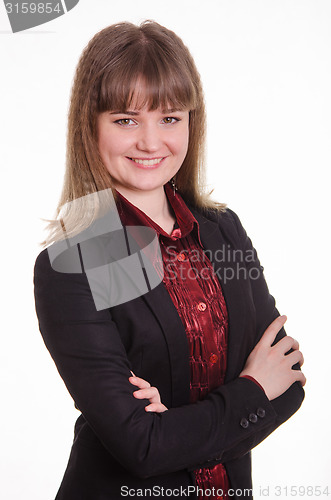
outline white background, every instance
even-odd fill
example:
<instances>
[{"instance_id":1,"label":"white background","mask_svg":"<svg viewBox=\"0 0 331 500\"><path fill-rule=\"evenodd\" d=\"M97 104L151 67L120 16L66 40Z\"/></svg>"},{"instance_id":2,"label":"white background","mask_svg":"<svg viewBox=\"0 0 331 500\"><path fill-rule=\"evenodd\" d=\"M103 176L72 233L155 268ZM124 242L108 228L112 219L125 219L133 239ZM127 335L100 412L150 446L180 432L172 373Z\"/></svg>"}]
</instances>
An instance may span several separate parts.
<instances>
[{"instance_id":1,"label":"white background","mask_svg":"<svg viewBox=\"0 0 331 500\"><path fill-rule=\"evenodd\" d=\"M5 500L53 500L67 463L77 411L42 341L34 309L33 288L33 266L44 235L41 218L52 218L60 193L64 170L66 119L70 87L76 63L83 48L94 33L111 23L126 20L136 23L148 18L156 20L178 33L191 50L203 79L208 113L208 179L215 198L226 203L238 213L259 254L271 292L276 297L279 311L288 316L287 332L299 340L305 358L306 398L299 412L253 451L255 498L291 498L290 486L328 486L331 495L330 466L330 321L330 266L329 177L331 124L331 2L327 0L146 0L82 0L73 10L54 21L25 32L12 34L3 4L0 5L1 213L2 244L1 255L2 306L1 343L1 471L0 496ZM276 484L282 487L281 496L277 496ZM269 487L262 496L259 489ZM308 490L303 498L311 498Z\"/></svg>"}]
</instances>

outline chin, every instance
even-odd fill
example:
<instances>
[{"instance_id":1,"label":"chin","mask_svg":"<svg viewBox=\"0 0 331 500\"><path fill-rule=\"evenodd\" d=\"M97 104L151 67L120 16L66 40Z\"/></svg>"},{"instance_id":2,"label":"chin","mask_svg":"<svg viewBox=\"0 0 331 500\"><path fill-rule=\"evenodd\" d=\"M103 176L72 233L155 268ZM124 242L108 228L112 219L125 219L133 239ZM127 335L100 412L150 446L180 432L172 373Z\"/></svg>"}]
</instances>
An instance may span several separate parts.
<instances>
[{"instance_id":1,"label":"chin","mask_svg":"<svg viewBox=\"0 0 331 500\"><path fill-rule=\"evenodd\" d=\"M166 180L164 181L162 180L157 182L149 181L142 181L138 183L137 183L135 188L136 190L147 191L155 190L159 189L165 185L168 181Z\"/></svg>"}]
</instances>

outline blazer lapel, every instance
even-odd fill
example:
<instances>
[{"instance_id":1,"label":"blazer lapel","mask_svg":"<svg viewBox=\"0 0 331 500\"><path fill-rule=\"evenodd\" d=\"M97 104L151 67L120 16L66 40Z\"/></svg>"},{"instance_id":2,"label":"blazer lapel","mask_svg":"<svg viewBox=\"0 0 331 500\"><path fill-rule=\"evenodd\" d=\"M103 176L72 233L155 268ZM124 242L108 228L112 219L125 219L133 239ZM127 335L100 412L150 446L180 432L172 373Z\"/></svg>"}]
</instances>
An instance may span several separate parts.
<instances>
[{"instance_id":1,"label":"blazer lapel","mask_svg":"<svg viewBox=\"0 0 331 500\"><path fill-rule=\"evenodd\" d=\"M200 234L201 241L205 251L213 266L214 271L221 285L228 311L229 330L228 331L228 344L227 367L225 379L225 383L236 377L242 368L242 333L245 329L245 299L242 288L237 276L237 265L234 258L234 254L230 239L217 223L208 219L195 209L190 207L191 212L192 212L199 224Z\"/></svg>"},{"instance_id":2,"label":"blazer lapel","mask_svg":"<svg viewBox=\"0 0 331 500\"><path fill-rule=\"evenodd\" d=\"M168 347L171 369L172 391L171 399L173 408L189 402L190 394L190 380L189 351L187 338L184 326L172 301L163 282L158 286L144 295L142 297L158 320L167 343Z\"/></svg>"}]
</instances>

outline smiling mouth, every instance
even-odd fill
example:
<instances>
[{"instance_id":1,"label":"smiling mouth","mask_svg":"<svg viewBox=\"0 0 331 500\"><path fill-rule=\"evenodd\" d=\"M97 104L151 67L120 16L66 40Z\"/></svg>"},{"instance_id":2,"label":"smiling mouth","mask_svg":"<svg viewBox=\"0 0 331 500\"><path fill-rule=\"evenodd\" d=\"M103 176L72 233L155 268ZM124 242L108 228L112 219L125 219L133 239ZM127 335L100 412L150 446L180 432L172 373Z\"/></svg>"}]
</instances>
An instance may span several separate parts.
<instances>
[{"instance_id":1,"label":"smiling mouth","mask_svg":"<svg viewBox=\"0 0 331 500\"><path fill-rule=\"evenodd\" d=\"M159 164L164 158L164 157L160 158L146 159L128 158L131 160L140 165L145 166L154 166Z\"/></svg>"}]
</instances>

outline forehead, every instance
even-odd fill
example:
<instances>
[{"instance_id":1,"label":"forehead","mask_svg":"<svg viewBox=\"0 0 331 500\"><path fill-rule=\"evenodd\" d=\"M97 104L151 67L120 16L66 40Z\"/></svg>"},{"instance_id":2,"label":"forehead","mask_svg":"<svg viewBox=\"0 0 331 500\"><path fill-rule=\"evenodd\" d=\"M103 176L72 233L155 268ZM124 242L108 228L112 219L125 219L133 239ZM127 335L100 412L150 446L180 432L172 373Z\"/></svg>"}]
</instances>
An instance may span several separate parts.
<instances>
[{"instance_id":1,"label":"forehead","mask_svg":"<svg viewBox=\"0 0 331 500\"><path fill-rule=\"evenodd\" d=\"M126 110L143 111L152 111L156 110L169 113L179 111L187 110L189 108L186 106L173 103L170 99L163 95L157 95L154 89L152 89L148 86L140 79L136 83L135 87L126 103Z\"/></svg>"},{"instance_id":2,"label":"forehead","mask_svg":"<svg viewBox=\"0 0 331 500\"><path fill-rule=\"evenodd\" d=\"M157 109L182 111L194 109L196 103L194 97L190 91L183 84L183 88L175 84L171 85L167 78L149 79L143 75L135 75L131 74L124 78L119 78L117 74L115 78L108 78L103 81L101 87L101 92L98 97L96 106L98 112L111 111L117 110L121 112L129 110L138 110L147 109L152 111Z\"/></svg>"}]
</instances>

